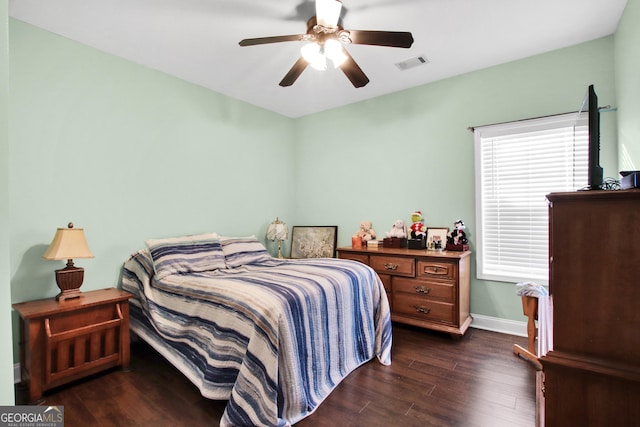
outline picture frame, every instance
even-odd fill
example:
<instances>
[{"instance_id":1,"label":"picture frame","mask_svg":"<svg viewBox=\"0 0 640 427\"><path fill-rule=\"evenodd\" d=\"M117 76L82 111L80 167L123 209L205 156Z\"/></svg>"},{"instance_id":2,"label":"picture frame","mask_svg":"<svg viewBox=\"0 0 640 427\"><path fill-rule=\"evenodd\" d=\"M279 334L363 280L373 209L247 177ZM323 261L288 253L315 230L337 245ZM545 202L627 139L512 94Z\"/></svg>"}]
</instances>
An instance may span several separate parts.
<instances>
[{"instance_id":1,"label":"picture frame","mask_svg":"<svg viewBox=\"0 0 640 427\"><path fill-rule=\"evenodd\" d=\"M432 250L441 250L445 248L449 231L449 227L428 227L426 241L427 249ZM436 239L439 239L441 243L440 248L436 248Z\"/></svg>"},{"instance_id":2,"label":"picture frame","mask_svg":"<svg viewBox=\"0 0 640 427\"><path fill-rule=\"evenodd\" d=\"M337 226L292 226L292 232L291 251L290 258L294 259L311 258L333 258L336 256L337 236Z\"/></svg>"}]
</instances>

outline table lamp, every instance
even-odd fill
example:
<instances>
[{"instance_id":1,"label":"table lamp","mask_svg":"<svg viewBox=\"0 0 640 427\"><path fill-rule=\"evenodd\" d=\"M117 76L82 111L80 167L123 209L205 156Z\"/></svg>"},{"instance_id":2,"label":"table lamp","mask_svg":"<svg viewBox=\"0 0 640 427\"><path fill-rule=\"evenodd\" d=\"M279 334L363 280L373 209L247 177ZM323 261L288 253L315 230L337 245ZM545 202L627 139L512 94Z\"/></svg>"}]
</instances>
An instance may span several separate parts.
<instances>
[{"instance_id":1,"label":"table lamp","mask_svg":"<svg viewBox=\"0 0 640 427\"><path fill-rule=\"evenodd\" d=\"M267 238L272 241L278 241L278 253L277 257L281 259L283 258L281 251L281 245L282 241L288 239L288 230L286 225L287 224L277 218L269 226L267 232Z\"/></svg>"},{"instance_id":2,"label":"table lamp","mask_svg":"<svg viewBox=\"0 0 640 427\"><path fill-rule=\"evenodd\" d=\"M65 268L56 270L56 282L61 291L56 297L56 300L61 301L80 297L81 293L79 289L83 283L84 275L84 269L80 267L75 267L73 263L73 258L94 258L89 248L82 228L73 228L73 224L69 223L67 228L58 228L54 237L51 243L45 252L43 258L49 260L67 260L67 264Z\"/></svg>"}]
</instances>

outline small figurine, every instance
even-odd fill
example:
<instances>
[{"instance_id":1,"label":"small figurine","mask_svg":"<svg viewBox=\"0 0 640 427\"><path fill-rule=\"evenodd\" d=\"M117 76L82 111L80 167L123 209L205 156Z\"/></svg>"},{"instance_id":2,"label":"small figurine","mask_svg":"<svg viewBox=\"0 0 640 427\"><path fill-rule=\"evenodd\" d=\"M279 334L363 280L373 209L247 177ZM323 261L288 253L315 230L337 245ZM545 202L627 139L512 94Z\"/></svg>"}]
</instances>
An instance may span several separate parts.
<instances>
[{"instance_id":1,"label":"small figurine","mask_svg":"<svg viewBox=\"0 0 640 427\"><path fill-rule=\"evenodd\" d=\"M371 240L376 240L376 232L372 228L372 221L362 221L360 224L360 228L356 235L361 237L363 242L367 242Z\"/></svg>"},{"instance_id":2,"label":"small figurine","mask_svg":"<svg viewBox=\"0 0 640 427\"><path fill-rule=\"evenodd\" d=\"M389 232L385 232L385 236L389 238L393 237L402 238L406 238L407 236L406 225L405 227L404 221L399 219L394 222L390 231Z\"/></svg>"},{"instance_id":3,"label":"small figurine","mask_svg":"<svg viewBox=\"0 0 640 427\"><path fill-rule=\"evenodd\" d=\"M464 229L466 228L464 222L460 219L454 222L454 227L447 237L447 243L451 245L460 245L467 244L468 242Z\"/></svg>"},{"instance_id":4,"label":"small figurine","mask_svg":"<svg viewBox=\"0 0 640 427\"><path fill-rule=\"evenodd\" d=\"M410 227L410 233L412 239L423 239L426 235L426 228L423 222L423 216L421 211L414 211L411 215L411 219L412 223Z\"/></svg>"}]
</instances>

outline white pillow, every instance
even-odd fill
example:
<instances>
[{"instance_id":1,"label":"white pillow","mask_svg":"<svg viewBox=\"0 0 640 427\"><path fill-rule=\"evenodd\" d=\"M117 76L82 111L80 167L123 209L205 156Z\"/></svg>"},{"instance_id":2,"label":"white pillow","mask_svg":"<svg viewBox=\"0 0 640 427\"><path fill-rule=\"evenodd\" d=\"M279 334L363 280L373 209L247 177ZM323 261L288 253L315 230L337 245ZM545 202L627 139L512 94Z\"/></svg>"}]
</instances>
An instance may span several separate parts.
<instances>
[{"instance_id":1,"label":"white pillow","mask_svg":"<svg viewBox=\"0 0 640 427\"><path fill-rule=\"evenodd\" d=\"M157 279L161 279L169 275L196 272L210 271L226 267L225 259L220 240L216 233L208 233L206 234L194 235L161 239L152 239L145 241L150 253Z\"/></svg>"},{"instance_id":2,"label":"white pillow","mask_svg":"<svg viewBox=\"0 0 640 427\"><path fill-rule=\"evenodd\" d=\"M222 250L224 254L225 261L228 268L233 268L245 265L256 264L273 259L262 243L257 240L255 236L249 236L247 237L221 237Z\"/></svg>"}]
</instances>

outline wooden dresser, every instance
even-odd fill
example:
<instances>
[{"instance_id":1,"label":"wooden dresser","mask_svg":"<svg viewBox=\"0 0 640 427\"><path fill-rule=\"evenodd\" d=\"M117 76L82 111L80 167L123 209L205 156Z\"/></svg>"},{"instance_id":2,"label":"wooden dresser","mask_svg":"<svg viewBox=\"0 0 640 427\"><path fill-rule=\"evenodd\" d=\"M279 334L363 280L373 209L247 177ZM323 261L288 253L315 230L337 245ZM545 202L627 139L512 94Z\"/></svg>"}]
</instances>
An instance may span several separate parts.
<instances>
[{"instance_id":1,"label":"wooden dresser","mask_svg":"<svg viewBox=\"0 0 640 427\"><path fill-rule=\"evenodd\" d=\"M337 249L340 258L356 260L371 266L380 276L389 297L393 321L445 332L460 336L464 334L472 321L469 311L470 252L439 252L401 248L360 248L342 247Z\"/></svg>"},{"instance_id":2,"label":"wooden dresser","mask_svg":"<svg viewBox=\"0 0 640 427\"><path fill-rule=\"evenodd\" d=\"M554 349L541 359L544 375L545 427L588 426L640 426L640 191L636 190L618 191L593 191L549 194L549 221L550 291L553 298L553 321Z\"/></svg>"}]
</instances>

